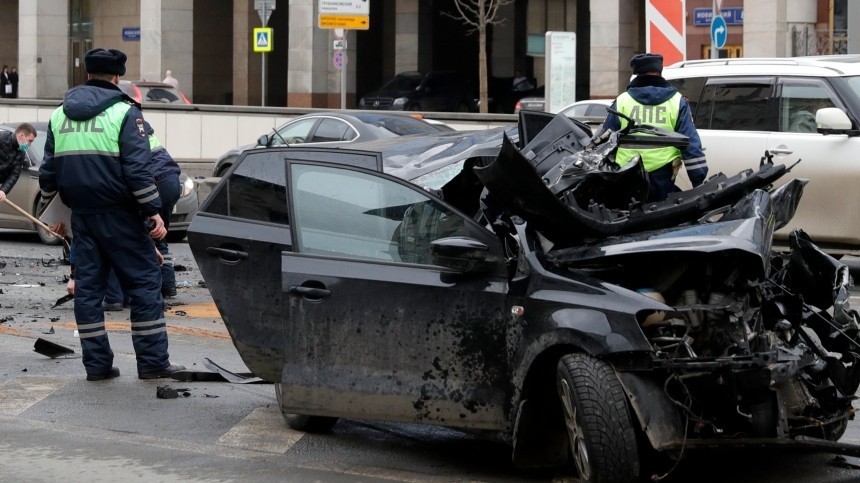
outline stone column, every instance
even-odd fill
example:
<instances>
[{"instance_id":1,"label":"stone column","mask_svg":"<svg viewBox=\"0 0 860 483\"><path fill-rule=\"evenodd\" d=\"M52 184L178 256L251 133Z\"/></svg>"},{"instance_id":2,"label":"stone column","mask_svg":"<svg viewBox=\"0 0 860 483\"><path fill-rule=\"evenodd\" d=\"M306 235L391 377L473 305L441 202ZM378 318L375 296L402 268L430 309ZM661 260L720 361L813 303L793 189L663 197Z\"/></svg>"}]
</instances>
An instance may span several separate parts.
<instances>
[{"instance_id":1,"label":"stone column","mask_svg":"<svg viewBox=\"0 0 860 483\"><path fill-rule=\"evenodd\" d=\"M754 2L744 2L743 48L745 57L785 57L790 50L790 41L787 25L787 8L788 0L761 0Z\"/></svg>"},{"instance_id":2,"label":"stone column","mask_svg":"<svg viewBox=\"0 0 860 483\"><path fill-rule=\"evenodd\" d=\"M419 41L418 33L419 31L419 2L412 0L395 0L395 47L394 51L395 59L395 74L406 71L414 71L419 70L418 63Z\"/></svg>"},{"instance_id":3,"label":"stone column","mask_svg":"<svg viewBox=\"0 0 860 483\"><path fill-rule=\"evenodd\" d=\"M637 0L604 0L600 2L590 2L591 49L590 94L592 98L612 98L624 91L631 75L629 60L637 52L641 52L644 47L639 45L639 24Z\"/></svg>"},{"instance_id":4,"label":"stone column","mask_svg":"<svg viewBox=\"0 0 860 483\"><path fill-rule=\"evenodd\" d=\"M68 0L34 0L19 2L19 26L18 47L19 98L62 98L69 85L69 53L70 45L68 35Z\"/></svg>"},{"instance_id":5,"label":"stone column","mask_svg":"<svg viewBox=\"0 0 860 483\"><path fill-rule=\"evenodd\" d=\"M330 30L317 28L317 0L291 0L289 7L289 67L287 84L289 89L287 102L289 107L335 107L335 105L328 106L329 82L329 67L331 63Z\"/></svg>"},{"instance_id":6,"label":"stone column","mask_svg":"<svg viewBox=\"0 0 860 483\"><path fill-rule=\"evenodd\" d=\"M141 61L140 70L142 78L161 81L164 77L166 70L171 70L173 76L179 80L181 90L193 100L193 0L140 0L141 43L140 48Z\"/></svg>"}]
</instances>

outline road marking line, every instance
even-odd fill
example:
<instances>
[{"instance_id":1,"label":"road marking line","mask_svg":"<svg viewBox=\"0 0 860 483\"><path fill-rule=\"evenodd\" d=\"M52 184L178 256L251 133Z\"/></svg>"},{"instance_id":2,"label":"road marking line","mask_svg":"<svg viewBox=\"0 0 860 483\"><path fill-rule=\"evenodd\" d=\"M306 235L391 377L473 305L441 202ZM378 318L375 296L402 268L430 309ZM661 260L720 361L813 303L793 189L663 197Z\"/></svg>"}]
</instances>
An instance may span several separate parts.
<instances>
[{"instance_id":1,"label":"road marking line","mask_svg":"<svg viewBox=\"0 0 860 483\"><path fill-rule=\"evenodd\" d=\"M17 415L29 408L65 385L67 380L54 377L42 376L21 376L3 382L0 386L0 414Z\"/></svg>"},{"instance_id":2,"label":"road marking line","mask_svg":"<svg viewBox=\"0 0 860 483\"><path fill-rule=\"evenodd\" d=\"M257 408L234 426L218 440L217 444L232 447L267 452L277 454L284 454L303 437L305 433L288 428L281 417L280 410L276 407Z\"/></svg>"}]
</instances>

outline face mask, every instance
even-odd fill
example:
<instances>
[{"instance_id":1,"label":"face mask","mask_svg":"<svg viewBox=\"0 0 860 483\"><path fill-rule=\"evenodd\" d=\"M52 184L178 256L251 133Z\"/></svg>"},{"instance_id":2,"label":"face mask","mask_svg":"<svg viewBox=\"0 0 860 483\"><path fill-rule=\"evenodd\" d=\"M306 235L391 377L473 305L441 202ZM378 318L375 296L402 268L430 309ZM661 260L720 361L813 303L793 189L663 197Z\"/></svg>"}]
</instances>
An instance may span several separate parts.
<instances>
[{"instance_id":1,"label":"face mask","mask_svg":"<svg viewBox=\"0 0 860 483\"><path fill-rule=\"evenodd\" d=\"M29 144L21 144L23 145L19 145L19 151L24 152L25 150L26 152L29 147Z\"/></svg>"}]
</instances>

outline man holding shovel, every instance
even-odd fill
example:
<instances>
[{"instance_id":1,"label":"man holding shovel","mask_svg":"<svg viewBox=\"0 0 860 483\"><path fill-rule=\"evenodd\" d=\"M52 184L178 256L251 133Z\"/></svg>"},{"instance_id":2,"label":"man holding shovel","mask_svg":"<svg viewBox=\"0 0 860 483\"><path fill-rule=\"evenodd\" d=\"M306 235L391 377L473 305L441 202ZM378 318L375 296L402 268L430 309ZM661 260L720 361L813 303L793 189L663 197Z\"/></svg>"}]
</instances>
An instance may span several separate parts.
<instances>
[{"instance_id":1,"label":"man holding shovel","mask_svg":"<svg viewBox=\"0 0 860 483\"><path fill-rule=\"evenodd\" d=\"M26 151L35 139L37 134L33 126L27 123L22 123L16 129L14 133L6 131L0 132L0 203L5 202L6 198L8 194L16 183L24 166L26 157Z\"/></svg>"}]
</instances>

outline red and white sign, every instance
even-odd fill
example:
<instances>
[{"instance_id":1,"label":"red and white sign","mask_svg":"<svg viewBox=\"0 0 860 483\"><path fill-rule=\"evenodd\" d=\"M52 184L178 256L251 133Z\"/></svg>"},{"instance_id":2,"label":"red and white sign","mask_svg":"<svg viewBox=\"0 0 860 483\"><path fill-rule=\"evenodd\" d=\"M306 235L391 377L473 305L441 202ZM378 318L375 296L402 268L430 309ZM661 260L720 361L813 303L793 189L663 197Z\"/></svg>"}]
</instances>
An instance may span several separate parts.
<instances>
[{"instance_id":1,"label":"red and white sign","mask_svg":"<svg viewBox=\"0 0 860 483\"><path fill-rule=\"evenodd\" d=\"M686 0L646 0L646 52L663 54L665 67L686 59L686 24L685 20L686 8Z\"/></svg>"}]
</instances>

